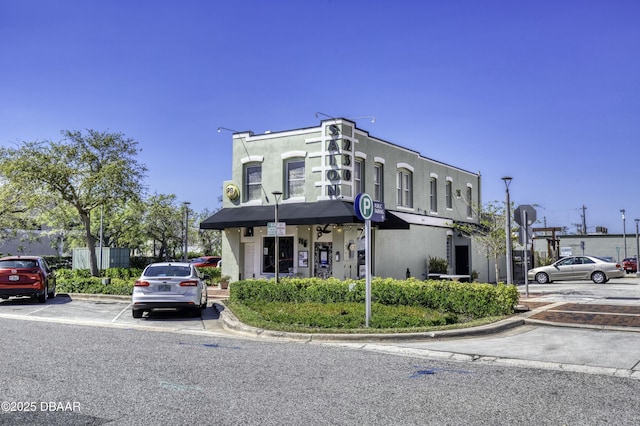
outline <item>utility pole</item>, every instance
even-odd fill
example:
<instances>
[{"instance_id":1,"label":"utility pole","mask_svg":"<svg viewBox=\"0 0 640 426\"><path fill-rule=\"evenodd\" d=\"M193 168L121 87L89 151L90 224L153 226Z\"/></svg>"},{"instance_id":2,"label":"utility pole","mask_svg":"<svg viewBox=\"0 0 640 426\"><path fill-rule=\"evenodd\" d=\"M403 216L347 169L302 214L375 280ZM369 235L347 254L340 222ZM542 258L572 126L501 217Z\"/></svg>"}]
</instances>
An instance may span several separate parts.
<instances>
[{"instance_id":1,"label":"utility pole","mask_svg":"<svg viewBox=\"0 0 640 426\"><path fill-rule=\"evenodd\" d=\"M583 234L587 234L586 217L586 206L583 205L582 208L582 228Z\"/></svg>"}]
</instances>

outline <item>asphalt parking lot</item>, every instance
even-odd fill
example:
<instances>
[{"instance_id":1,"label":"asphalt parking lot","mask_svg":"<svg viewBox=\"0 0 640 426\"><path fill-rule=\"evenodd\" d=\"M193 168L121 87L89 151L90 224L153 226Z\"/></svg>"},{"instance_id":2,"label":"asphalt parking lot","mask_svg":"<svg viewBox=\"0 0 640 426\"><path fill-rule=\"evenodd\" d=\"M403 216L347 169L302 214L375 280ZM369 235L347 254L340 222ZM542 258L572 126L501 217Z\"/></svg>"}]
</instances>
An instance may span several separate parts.
<instances>
[{"instance_id":1,"label":"asphalt parking lot","mask_svg":"<svg viewBox=\"0 0 640 426\"><path fill-rule=\"evenodd\" d=\"M191 318L188 313L173 310L155 311L138 320L132 317L129 297L82 296L62 294L58 294L55 298L48 300L46 304L40 304L28 298L14 298L0 302L0 317L24 319L52 322L131 328L138 328L161 329L167 331L185 331L192 332L215 331L221 329L218 312L209 303L209 307L203 311L202 318Z\"/></svg>"}]
</instances>

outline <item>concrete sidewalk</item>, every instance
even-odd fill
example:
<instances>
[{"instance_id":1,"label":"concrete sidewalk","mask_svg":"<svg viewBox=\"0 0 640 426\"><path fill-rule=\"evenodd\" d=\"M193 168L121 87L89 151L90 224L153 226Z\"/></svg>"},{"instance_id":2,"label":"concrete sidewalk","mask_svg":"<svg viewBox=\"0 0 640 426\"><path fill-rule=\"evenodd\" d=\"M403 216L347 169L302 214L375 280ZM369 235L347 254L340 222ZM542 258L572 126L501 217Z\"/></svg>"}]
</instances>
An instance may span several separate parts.
<instances>
[{"instance_id":1,"label":"concrete sidewalk","mask_svg":"<svg viewBox=\"0 0 640 426\"><path fill-rule=\"evenodd\" d=\"M310 343L332 344L400 355L457 361L489 363L494 364L608 375L629 378L640 379L640 307L634 299L630 304L590 304L594 298L589 298L588 303L555 301L546 294L539 296L531 295L521 299L522 312L509 319L485 326L456 330L419 333L345 335L341 334L320 334L290 333L260 329L243 324L219 302L214 303L214 308L218 309L223 327L236 333L257 338L284 340L294 340Z\"/></svg>"}]
</instances>

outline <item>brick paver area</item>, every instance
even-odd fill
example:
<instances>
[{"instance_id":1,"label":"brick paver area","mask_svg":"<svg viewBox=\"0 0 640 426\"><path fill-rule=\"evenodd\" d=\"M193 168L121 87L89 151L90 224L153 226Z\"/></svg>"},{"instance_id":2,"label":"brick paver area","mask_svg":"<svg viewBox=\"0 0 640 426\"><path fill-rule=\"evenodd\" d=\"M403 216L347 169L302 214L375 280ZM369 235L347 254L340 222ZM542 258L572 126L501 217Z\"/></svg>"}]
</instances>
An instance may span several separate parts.
<instances>
[{"instance_id":1,"label":"brick paver area","mask_svg":"<svg viewBox=\"0 0 640 426\"><path fill-rule=\"evenodd\" d=\"M529 318L537 320L573 324L582 324L600 326L631 327L635 327L640 328L640 306L636 305L617 305L595 304L566 303L541 312L533 315ZM534 307L529 306L531 310Z\"/></svg>"}]
</instances>

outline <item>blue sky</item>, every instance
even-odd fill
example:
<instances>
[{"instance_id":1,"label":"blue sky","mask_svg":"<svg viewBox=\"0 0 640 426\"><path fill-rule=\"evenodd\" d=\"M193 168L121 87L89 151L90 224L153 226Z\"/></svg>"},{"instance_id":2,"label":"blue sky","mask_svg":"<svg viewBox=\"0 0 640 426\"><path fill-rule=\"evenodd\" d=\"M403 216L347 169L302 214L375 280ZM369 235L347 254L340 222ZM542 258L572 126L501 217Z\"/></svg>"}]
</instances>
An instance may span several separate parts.
<instances>
[{"instance_id":1,"label":"blue sky","mask_svg":"<svg viewBox=\"0 0 640 426\"><path fill-rule=\"evenodd\" d=\"M501 176L512 175L511 197L515 204L538 204L538 219L550 226L567 226L573 232L585 205L588 230L605 225L611 233L622 233L621 209L626 209L626 230L635 233L634 218L640 218L638 159L640 155L640 2L619 0L585 1L417 1L334 0L296 1L0 0L0 144L60 138L61 129L115 131L138 141L143 151L139 158L149 169L146 181L151 193L173 193L197 210L218 208L223 181L231 176L231 134L215 132L219 126L259 133L318 125L317 112L344 117L376 116L376 123L360 118L357 125L376 137L419 151L424 156L482 174L483 201L504 200L505 188Z\"/></svg>"}]
</instances>

